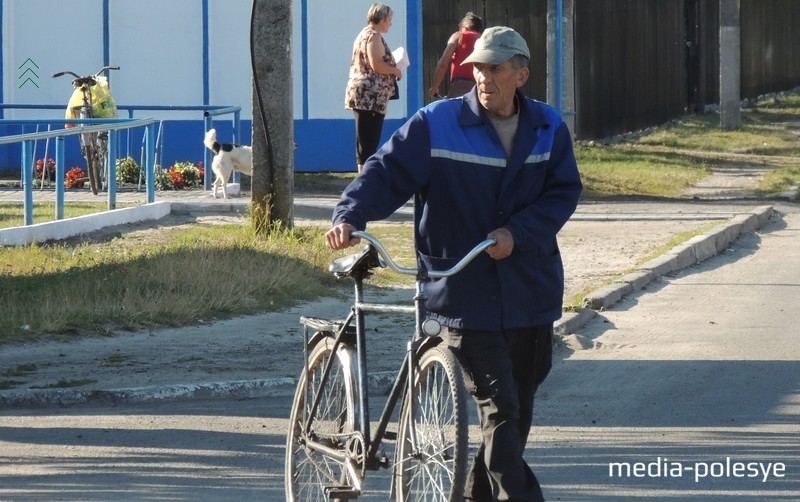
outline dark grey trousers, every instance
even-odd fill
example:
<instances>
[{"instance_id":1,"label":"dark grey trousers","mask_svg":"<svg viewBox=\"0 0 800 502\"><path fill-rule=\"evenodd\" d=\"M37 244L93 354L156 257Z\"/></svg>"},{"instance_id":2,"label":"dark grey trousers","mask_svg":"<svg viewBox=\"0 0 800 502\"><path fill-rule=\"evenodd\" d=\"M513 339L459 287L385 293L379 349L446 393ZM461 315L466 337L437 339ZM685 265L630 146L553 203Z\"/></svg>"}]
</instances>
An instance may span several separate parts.
<instances>
[{"instance_id":1,"label":"dark grey trousers","mask_svg":"<svg viewBox=\"0 0 800 502\"><path fill-rule=\"evenodd\" d=\"M552 347L553 325L549 324L531 328L506 330L499 332L445 330L443 336L446 343L458 351L466 369L467 387L477 404L482 433L482 442L476 454L467 482L464 495L466 500L479 501L544 501L543 495L537 479L524 459L523 454L532 423L534 396L539 384L544 381L552 365Z\"/></svg>"}]
</instances>

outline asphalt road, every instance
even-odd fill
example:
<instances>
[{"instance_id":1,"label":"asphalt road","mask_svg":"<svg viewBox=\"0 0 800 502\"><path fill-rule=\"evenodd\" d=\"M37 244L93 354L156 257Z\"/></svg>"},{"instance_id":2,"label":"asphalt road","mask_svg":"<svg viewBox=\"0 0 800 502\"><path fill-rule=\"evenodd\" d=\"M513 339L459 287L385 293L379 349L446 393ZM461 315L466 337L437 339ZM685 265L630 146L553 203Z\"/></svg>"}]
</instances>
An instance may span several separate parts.
<instances>
[{"instance_id":1,"label":"asphalt road","mask_svg":"<svg viewBox=\"0 0 800 502\"><path fill-rule=\"evenodd\" d=\"M584 350L559 349L553 370L537 396L536 425L530 438L528 456L549 500L576 501L617 501L646 499L660 501L800 500L800 344L798 340L800 281L800 215L795 207L786 207L778 217L754 234L742 235L725 253L679 273L665 277L605 311L576 334L574 342ZM283 449L289 398L243 400L193 401L119 407L0 410L0 500L282 500ZM386 471L368 477L369 500L386 500Z\"/></svg>"}]
</instances>

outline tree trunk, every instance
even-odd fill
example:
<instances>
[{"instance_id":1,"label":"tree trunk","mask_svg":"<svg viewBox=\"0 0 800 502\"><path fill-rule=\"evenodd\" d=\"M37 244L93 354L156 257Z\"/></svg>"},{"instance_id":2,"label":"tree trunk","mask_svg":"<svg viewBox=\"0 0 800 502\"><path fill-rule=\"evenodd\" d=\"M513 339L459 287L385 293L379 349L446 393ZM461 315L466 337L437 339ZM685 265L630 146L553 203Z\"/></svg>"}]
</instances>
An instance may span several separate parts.
<instances>
[{"instance_id":1,"label":"tree trunk","mask_svg":"<svg viewBox=\"0 0 800 502\"><path fill-rule=\"evenodd\" d=\"M252 129L253 165L252 188L252 220L257 233L265 235L277 227L289 228L293 226L293 165L294 145L293 134L292 57L291 34L292 27L291 0L254 0L251 34L251 47L254 64L253 79L253 125Z\"/></svg>"}]
</instances>

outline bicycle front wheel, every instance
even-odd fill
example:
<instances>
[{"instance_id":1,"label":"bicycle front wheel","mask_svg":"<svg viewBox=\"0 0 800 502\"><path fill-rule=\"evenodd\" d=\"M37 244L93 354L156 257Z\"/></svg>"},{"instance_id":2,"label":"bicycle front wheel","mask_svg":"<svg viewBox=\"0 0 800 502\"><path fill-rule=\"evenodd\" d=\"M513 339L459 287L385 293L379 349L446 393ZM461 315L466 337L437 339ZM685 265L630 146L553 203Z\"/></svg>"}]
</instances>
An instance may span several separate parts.
<instances>
[{"instance_id":1,"label":"bicycle front wheel","mask_svg":"<svg viewBox=\"0 0 800 502\"><path fill-rule=\"evenodd\" d=\"M320 340L311 351L307 369L300 377L292 407L287 442L285 465L285 488L287 501L329 501L325 487L345 486L350 484L349 473L345 467L345 463L326 454L325 449L344 455L353 444L362 447L355 437L358 422L356 414L355 395L356 380L355 369L355 352L353 346L341 344L337 351L333 352L334 340L331 335ZM319 387L327 362L332 359L333 363L326 385ZM313 404L319 394L320 400L308 430L306 430Z\"/></svg>"},{"instance_id":2,"label":"bicycle front wheel","mask_svg":"<svg viewBox=\"0 0 800 502\"><path fill-rule=\"evenodd\" d=\"M455 501L463 500L463 492L467 475L468 453L468 417L466 393L461 365L451 350L441 347L435 347L424 352L420 357L415 377L413 395L407 396L401 414L394 468L396 500Z\"/></svg>"}]
</instances>

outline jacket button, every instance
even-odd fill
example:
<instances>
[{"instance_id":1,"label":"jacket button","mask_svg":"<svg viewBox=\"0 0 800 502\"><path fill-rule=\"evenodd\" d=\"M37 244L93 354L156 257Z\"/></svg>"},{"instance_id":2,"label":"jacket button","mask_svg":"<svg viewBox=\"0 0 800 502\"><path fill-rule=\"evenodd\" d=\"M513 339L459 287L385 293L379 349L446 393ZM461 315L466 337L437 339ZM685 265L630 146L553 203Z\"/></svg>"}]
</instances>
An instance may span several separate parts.
<instances>
[{"instance_id":1,"label":"jacket button","mask_svg":"<svg viewBox=\"0 0 800 502\"><path fill-rule=\"evenodd\" d=\"M496 302L498 297L493 295L489 297L489 300L493 302Z\"/></svg>"},{"instance_id":2,"label":"jacket button","mask_svg":"<svg viewBox=\"0 0 800 502\"><path fill-rule=\"evenodd\" d=\"M498 215L502 217L503 216L505 215L505 212L501 210L502 211L498 211Z\"/></svg>"}]
</instances>

